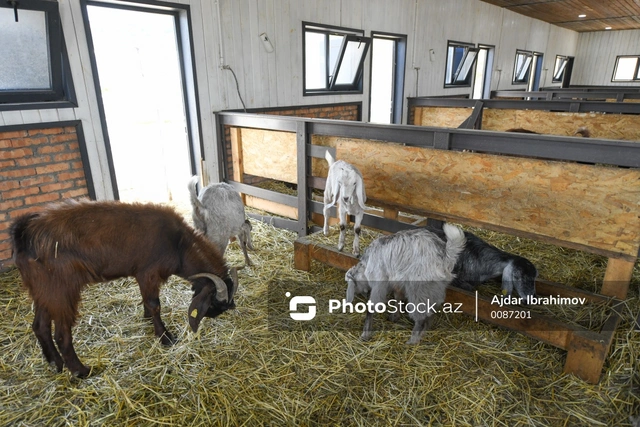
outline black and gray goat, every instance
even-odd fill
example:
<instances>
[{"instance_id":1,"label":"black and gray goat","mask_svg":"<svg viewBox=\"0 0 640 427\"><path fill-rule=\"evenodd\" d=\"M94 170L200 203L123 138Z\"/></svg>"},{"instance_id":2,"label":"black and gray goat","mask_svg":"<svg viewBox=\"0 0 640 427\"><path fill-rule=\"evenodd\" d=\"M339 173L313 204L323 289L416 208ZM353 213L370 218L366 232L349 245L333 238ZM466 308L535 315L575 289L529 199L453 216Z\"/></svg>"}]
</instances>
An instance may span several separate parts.
<instances>
[{"instance_id":1,"label":"black and gray goat","mask_svg":"<svg viewBox=\"0 0 640 427\"><path fill-rule=\"evenodd\" d=\"M473 291L479 285L488 280L502 276L502 290L505 295L511 295L514 288L522 299L535 294L535 281L538 273L536 267L526 258L506 252L484 241L470 232L464 232L466 240L464 248L458 259L453 271L456 276L452 283L455 286L466 290ZM443 230L435 227L427 227L427 229L438 235L441 239L446 240L447 236Z\"/></svg>"},{"instance_id":2,"label":"black and gray goat","mask_svg":"<svg viewBox=\"0 0 640 427\"><path fill-rule=\"evenodd\" d=\"M356 167L342 160L335 160L331 154L327 150L325 157L329 165L329 169L324 194L324 206L323 210L324 220L324 224L323 231L325 235L329 235L329 209L337 203L339 204L338 212L340 232L338 250L341 251L344 247L347 222L347 214L354 215L355 218L354 229L353 253L358 257L360 253L360 228L364 213L366 197L362 175Z\"/></svg>"},{"instance_id":3,"label":"black and gray goat","mask_svg":"<svg viewBox=\"0 0 640 427\"><path fill-rule=\"evenodd\" d=\"M239 193L230 185L226 183L219 183L211 184L203 188L198 196L196 192L197 176L193 176L188 185L193 210L192 215L195 228L199 230L212 242L218 247L222 254L224 254L230 239L235 237L242 249L246 265L252 265L246 249L253 250L251 235L252 226L245 216L245 208Z\"/></svg>"},{"instance_id":4,"label":"black and gray goat","mask_svg":"<svg viewBox=\"0 0 640 427\"><path fill-rule=\"evenodd\" d=\"M433 308L444 303L447 287L455 277L452 272L458 256L464 247L465 239L463 231L454 225L444 224L444 232L447 237L446 243L435 234L426 229L403 230L392 235L380 237L372 242L366 250L359 263L346 272L345 278L348 284L346 302L352 302L355 294L369 295L370 306L387 302L387 297L392 291L397 300L406 299L415 309L408 313L415 323L408 344L418 344L424 330L429 328L432 322ZM370 309L367 313L361 339L366 340L371 337L373 330L372 325L373 313Z\"/></svg>"}]
</instances>

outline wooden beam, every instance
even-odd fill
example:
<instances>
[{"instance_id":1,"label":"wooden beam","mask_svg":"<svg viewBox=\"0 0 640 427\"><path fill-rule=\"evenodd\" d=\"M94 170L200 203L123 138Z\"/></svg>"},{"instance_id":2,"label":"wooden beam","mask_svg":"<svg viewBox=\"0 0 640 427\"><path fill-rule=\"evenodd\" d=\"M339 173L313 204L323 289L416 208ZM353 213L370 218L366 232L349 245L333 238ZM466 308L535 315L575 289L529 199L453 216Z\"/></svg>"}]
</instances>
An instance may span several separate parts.
<instances>
[{"instance_id":1,"label":"wooden beam","mask_svg":"<svg viewBox=\"0 0 640 427\"><path fill-rule=\"evenodd\" d=\"M622 300L626 298L634 267L636 261L629 261L621 259L610 258L609 257L601 291L601 294L615 297Z\"/></svg>"},{"instance_id":2,"label":"wooden beam","mask_svg":"<svg viewBox=\"0 0 640 427\"><path fill-rule=\"evenodd\" d=\"M239 182L243 182L244 172L243 158L242 151L242 139L241 128L233 127L230 128L231 146L232 157L233 173L233 180ZM245 195L241 193L241 197L244 204L246 205L246 199Z\"/></svg>"}]
</instances>

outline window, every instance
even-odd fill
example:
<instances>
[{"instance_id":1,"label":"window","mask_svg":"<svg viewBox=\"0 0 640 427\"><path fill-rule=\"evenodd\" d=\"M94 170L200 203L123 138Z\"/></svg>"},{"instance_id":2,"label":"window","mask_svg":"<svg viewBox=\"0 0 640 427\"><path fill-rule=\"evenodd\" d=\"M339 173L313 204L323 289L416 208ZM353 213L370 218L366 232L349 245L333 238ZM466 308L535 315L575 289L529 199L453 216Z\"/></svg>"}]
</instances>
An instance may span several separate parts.
<instances>
[{"instance_id":1,"label":"window","mask_svg":"<svg viewBox=\"0 0 640 427\"><path fill-rule=\"evenodd\" d=\"M563 82L564 77L566 68L569 61L569 58L566 56L557 55L556 57L552 79L552 83L559 83Z\"/></svg>"},{"instance_id":2,"label":"window","mask_svg":"<svg viewBox=\"0 0 640 427\"><path fill-rule=\"evenodd\" d=\"M393 123L400 124L402 120L402 111L404 98L404 88L407 36L403 35L378 32L372 32L371 36L373 40L372 45L369 115L369 122L392 124Z\"/></svg>"},{"instance_id":3,"label":"window","mask_svg":"<svg viewBox=\"0 0 640 427\"><path fill-rule=\"evenodd\" d=\"M474 64L479 51L473 44L454 42L448 42L446 67L445 76L445 87L466 87L471 86L471 80L473 73L471 73Z\"/></svg>"},{"instance_id":4,"label":"window","mask_svg":"<svg viewBox=\"0 0 640 427\"><path fill-rule=\"evenodd\" d=\"M533 60L533 56L532 52L517 50L515 59L514 72L512 82L514 84L524 84L528 83L532 64Z\"/></svg>"},{"instance_id":5,"label":"window","mask_svg":"<svg viewBox=\"0 0 640 427\"><path fill-rule=\"evenodd\" d=\"M0 43L0 57L5 58L0 63L0 110L21 108L24 103L46 103L54 101L68 101L73 98L72 87L62 32L57 2L44 0L21 0L15 9L10 2L0 2L0 28L2 28L2 43ZM38 108L59 108L64 105L57 103L48 105L44 104ZM21 104L11 106L6 104Z\"/></svg>"},{"instance_id":6,"label":"window","mask_svg":"<svg viewBox=\"0 0 640 427\"><path fill-rule=\"evenodd\" d=\"M617 82L640 81L640 56L617 56L612 79L612 82Z\"/></svg>"},{"instance_id":7,"label":"window","mask_svg":"<svg viewBox=\"0 0 640 427\"><path fill-rule=\"evenodd\" d=\"M323 26L303 22L303 62L304 66L303 75L303 95L323 94L339 92L346 93L362 93L362 74L364 60L372 39L364 36L364 31Z\"/></svg>"}]
</instances>

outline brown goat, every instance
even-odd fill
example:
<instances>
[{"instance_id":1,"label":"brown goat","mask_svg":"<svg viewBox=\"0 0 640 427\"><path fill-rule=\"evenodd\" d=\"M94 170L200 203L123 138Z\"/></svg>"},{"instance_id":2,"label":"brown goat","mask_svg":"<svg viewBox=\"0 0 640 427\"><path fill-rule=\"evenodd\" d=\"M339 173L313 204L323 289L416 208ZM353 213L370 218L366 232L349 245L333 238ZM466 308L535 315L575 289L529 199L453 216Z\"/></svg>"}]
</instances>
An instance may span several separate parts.
<instances>
[{"instance_id":1,"label":"brown goat","mask_svg":"<svg viewBox=\"0 0 640 427\"><path fill-rule=\"evenodd\" d=\"M17 218L11 226L11 232L15 261L35 306L33 329L47 361L61 373L64 363L73 374L83 378L89 375L91 369L81 363L73 348L71 328L75 324L82 289L88 284L102 282L122 277L133 276L138 282L144 306L144 317L152 319L155 333L164 345L172 345L176 341L160 318L159 287L173 274L191 281L194 294L189 310L189 324L195 332L203 317L214 317L235 306L233 298L238 283L235 269L229 270L220 252L200 234L196 232L171 208L148 204L129 204L114 202L66 202L49 206L40 212L28 214ZM52 339L52 320L55 324L55 340L59 353Z\"/></svg>"}]
</instances>

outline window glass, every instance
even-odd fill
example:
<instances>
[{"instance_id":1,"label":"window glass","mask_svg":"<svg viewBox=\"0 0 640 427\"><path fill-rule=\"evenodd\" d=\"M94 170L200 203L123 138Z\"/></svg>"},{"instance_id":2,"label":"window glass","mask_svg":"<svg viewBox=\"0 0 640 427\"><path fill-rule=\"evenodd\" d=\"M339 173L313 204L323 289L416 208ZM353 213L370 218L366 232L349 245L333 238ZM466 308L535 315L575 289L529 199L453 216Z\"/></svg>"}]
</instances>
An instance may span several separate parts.
<instances>
[{"instance_id":1,"label":"window glass","mask_svg":"<svg viewBox=\"0 0 640 427\"><path fill-rule=\"evenodd\" d=\"M0 11L0 28L2 28L2 41L0 45L0 55L3 59L0 63L0 90L18 90L51 89L51 79L49 67L49 46L45 13L40 11L24 10L19 10L19 21L15 22L13 9L3 7Z\"/></svg>"},{"instance_id":2,"label":"window glass","mask_svg":"<svg viewBox=\"0 0 640 427\"><path fill-rule=\"evenodd\" d=\"M633 80L634 76L637 72L638 57L617 57L617 65L615 69L614 81L618 80L625 81Z\"/></svg>"}]
</instances>

